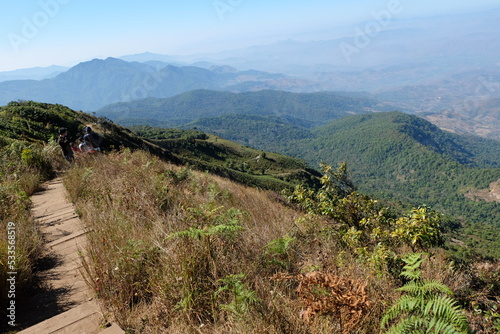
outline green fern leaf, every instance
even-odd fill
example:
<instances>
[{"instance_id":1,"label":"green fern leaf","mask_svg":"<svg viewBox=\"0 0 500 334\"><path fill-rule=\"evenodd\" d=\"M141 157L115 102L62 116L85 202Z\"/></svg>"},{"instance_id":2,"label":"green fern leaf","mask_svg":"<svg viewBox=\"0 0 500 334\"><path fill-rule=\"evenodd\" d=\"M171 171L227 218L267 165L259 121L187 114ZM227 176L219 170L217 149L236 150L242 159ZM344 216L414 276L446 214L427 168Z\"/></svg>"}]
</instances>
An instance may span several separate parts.
<instances>
[{"instance_id":1,"label":"green fern leaf","mask_svg":"<svg viewBox=\"0 0 500 334\"><path fill-rule=\"evenodd\" d=\"M419 279L421 276L421 271L419 270L420 266L424 259L423 260L423 255L425 255L425 253L411 253L406 256L406 257L402 259L406 264L403 268L403 270L400 275L408 279L415 280Z\"/></svg>"},{"instance_id":2,"label":"green fern leaf","mask_svg":"<svg viewBox=\"0 0 500 334\"><path fill-rule=\"evenodd\" d=\"M400 275L413 279L397 290L405 293L394 305L387 309L381 321L381 328L384 329L390 322L397 321L397 323L390 327L386 333L402 334L406 333L410 334L419 333L432 334L465 334L471 332L465 315L455 300L451 298L452 293L451 289L441 282L434 280L427 280L421 279L419 269L422 262L422 254L410 254L403 260L408 264L404 267L405 272Z\"/></svg>"}]
</instances>

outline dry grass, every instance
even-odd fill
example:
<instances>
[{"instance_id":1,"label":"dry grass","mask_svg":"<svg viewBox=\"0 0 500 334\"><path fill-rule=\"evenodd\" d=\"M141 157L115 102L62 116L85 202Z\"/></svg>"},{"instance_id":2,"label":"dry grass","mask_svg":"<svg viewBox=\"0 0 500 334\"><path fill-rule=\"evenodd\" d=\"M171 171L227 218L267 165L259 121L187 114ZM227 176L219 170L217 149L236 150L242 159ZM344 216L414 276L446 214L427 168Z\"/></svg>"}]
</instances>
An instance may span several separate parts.
<instances>
[{"instance_id":1,"label":"dry grass","mask_svg":"<svg viewBox=\"0 0 500 334\"><path fill-rule=\"evenodd\" d=\"M0 234L0 281L6 282L8 272L16 271L16 299L20 300L30 292L34 285L36 273L34 271L43 247L43 241L37 229L30 212L31 202L29 197L40 188L41 183L53 175L55 167L62 166L59 147L56 155L55 145L48 145L44 148L39 145L13 141L0 143L0 226L2 226ZM15 271L9 268L7 260L9 246L7 235L7 225L10 221L15 224ZM2 283L0 287L0 304L1 308L0 315L5 318L6 303L8 302L7 285Z\"/></svg>"},{"instance_id":2,"label":"dry grass","mask_svg":"<svg viewBox=\"0 0 500 334\"><path fill-rule=\"evenodd\" d=\"M338 236L331 232L331 223L319 217L306 215L286 205L273 193L245 187L215 176L190 170L163 162L144 152L125 152L96 156L80 161L66 175L65 182L79 213L89 229L90 245L86 251L89 259L85 264L89 283L109 308L121 327L133 333L378 333L380 318L384 311L398 296L394 290L401 282L389 274L374 270L359 260L338 242ZM453 282L454 271L443 270L447 259L438 256L425 271L426 275L440 278L459 290L462 283ZM272 279L276 275L296 279L282 280ZM311 272L321 272L311 282ZM306 320L300 314L309 314Z\"/></svg>"}]
</instances>

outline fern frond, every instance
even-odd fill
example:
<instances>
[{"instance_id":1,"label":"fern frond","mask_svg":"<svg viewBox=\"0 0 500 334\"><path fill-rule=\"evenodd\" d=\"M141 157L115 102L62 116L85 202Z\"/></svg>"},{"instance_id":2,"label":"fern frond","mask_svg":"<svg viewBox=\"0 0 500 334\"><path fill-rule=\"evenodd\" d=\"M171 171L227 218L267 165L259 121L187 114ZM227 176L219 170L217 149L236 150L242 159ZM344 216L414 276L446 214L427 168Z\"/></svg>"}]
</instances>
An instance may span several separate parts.
<instances>
[{"instance_id":1,"label":"fern frond","mask_svg":"<svg viewBox=\"0 0 500 334\"><path fill-rule=\"evenodd\" d=\"M422 296L420 297L431 295L437 292L440 292L446 294L451 295L452 293L451 289L441 282L434 280L421 280L414 281L409 282L402 287L397 289L399 291L405 292L411 295L416 296Z\"/></svg>"},{"instance_id":2,"label":"fern frond","mask_svg":"<svg viewBox=\"0 0 500 334\"><path fill-rule=\"evenodd\" d=\"M431 317L436 319L439 321L444 322L453 326L453 327L465 332L469 329L469 326L465 314L462 312L460 307L455 300L450 297L446 296L436 296L428 301L426 306L423 312L423 317Z\"/></svg>"},{"instance_id":3,"label":"fern frond","mask_svg":"<svg viewBox=\"0 0 500 334\"><path fill-rule=\"evenodd\" d=\"M397 289L395 290L407 293L408 295L415 296L423 296L422 289L424 283L421 281L417 280L413 280L405 284L404 286Z\"/></svg>"},{"instance_id":4,"label":"fern frond","mask_svg":"<svg viewBox=\"0 0 500 334\"><path fill-rule=\"evenodd\" d=\"M465 334L469 333L467 329L462 329L458 328L455 326L442 319L432 319L435 320L432 325L431 327L429 323L429 326L428 331L432 333L441 334Z\"/></svg>"},{"instance_id":5,"label":"fern frond","mask_svg":"<svg viewBox=\"0 0 500 334\"><path fill-rule=\"evenodd\" d=\"M421 276L421 271L417 269L419 269L421 264L424 260L423 255L425 255L425 253L410 253L402 259L406 264L403 268L403 270L400 275L408 279L415 280L419 279Z\"/></svg>"},{"instance_id":6,"label":"fern frond","mask_svg":"<svg viewBox=\"0 0 500 334\"><path fill-rule=\"evenodd\" d=\"M426 320L421 318L417 316L411 316L403 319L397 324L388 329L384 334L420 334L418 333L426 334L426 328L425 324Z\"/></svg>"},{"instance_id":7,"label":"fern frond","mask_svg":"<svg viewBox=\"0 0 500 334\"><path fill-rule=\"evenodd\" d=\"M406 295L402 295L396 304L387 309L381 321L381 327L384 328L389 322L405 315L406 314L411 314L415 310L421 308L421 304L423 300L419 300L419 299L412 296Z\"/></svg>"},{"instance_id":8,"label":"fern frond","mask_svg":"<svg viewBox=\"0 0 500 334\"><path fill-rule=\"evenodd\" d=\"M396 325L388 329L384 334L400 334L405 333L404 331L406 323L401 322Z\"/></svg>"},{"instance_id":9,"label":"fern frond","mask_svg":"<svg viewBox=\"0 0 500 334\"><path fill-rule=\"evenodd\" d=\"M427 280L421 279L418 269L422 262L422 254L410 254L403 260L408 264L404 267L405 272L400 275L413 279L397 290L405 293L394 305L387 309L381 321L381 328L384 329L390 322L397 321L397 323L387 330L386 334L406 334L423 333L428 334L432 333L437 334L465 334L470 333L470 328L465 315L456 301L451 298L452 293L451 289L441 282L434 280Z\"/></svg>"}]
</instances>

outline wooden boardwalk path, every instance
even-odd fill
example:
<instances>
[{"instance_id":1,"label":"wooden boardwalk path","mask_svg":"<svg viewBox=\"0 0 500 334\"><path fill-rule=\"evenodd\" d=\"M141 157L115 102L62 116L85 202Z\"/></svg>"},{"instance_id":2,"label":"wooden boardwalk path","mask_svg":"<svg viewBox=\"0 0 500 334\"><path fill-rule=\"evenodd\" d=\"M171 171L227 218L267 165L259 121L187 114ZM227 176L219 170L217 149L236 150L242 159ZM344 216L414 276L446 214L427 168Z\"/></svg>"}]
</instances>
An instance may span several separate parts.
<instances>
[{"instance_id":1,"label":"wooden boardwalk path","mask_svg":"<svg viewBox=\"0 0 500 334\"><path fill-rule=\"evenodd\" d=\"M41 279L46 287L43 291L33 296L28 305L25 316L28 320L28 325L33 325L17 333L19 334L39 334L52 333L91 334L95 333L112 334L125 333L115 324L107 323L99 306L81 274L81 262L79 250L83 249L86 241L86 234L82 223L76 214L73 205L68 201L67 194L61 179L57 178L45 184L45 189L33 195L32 200L33 204L32 213L46 242L46 268L41 268L40 273Z\"/></svg>"}]
</instances>

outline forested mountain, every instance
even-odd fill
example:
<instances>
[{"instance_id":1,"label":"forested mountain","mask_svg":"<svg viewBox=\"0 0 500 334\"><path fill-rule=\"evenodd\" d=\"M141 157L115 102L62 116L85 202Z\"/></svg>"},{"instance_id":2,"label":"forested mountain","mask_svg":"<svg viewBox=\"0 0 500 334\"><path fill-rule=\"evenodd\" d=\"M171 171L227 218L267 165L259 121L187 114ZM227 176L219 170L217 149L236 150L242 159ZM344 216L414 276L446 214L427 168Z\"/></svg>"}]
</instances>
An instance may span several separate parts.
<instances>
[{"instance_id":1,"label":"forested mountain","mask_svg":"<svg viewBox=\"0 0 500 334\"><path fill-rule=\"evenodd\" d=\"M200 118L181 127L189 130L194 128L216 134L218 135L249 146L263 149L267 147L275 151L286 152L292 144L301 139L311 139L315 137L308 123L301 119L289 117L270 116L248 115L229 114L215 117Z\"/></svg>"},{"instance_id":2,"label":"forested mountain","mask_svg":"<svg viewBox=\"0 0 500 334\"><path fill-rule=\"evenodd\" d=\"M303 158L314 166L320 162L335 164L346 161L352 174L353 179L361 191L395 202L430 205L436 209L465 223L470 232L477 229L473 234L482 236L483 240L470 242L483 243L483 247L497 247L500 243L500 206L498 202L487 202L481 199L472 199L466 195L479 189L489 189L492 183L500 180L500 142L471 136L461 136L443 131L421 118L396 112L350 116L314 130L315 139L298 141L289 146L288 153Z\"/></svg>"},{"instance_id":3,"label":"forested mountain","mask_svg":"<svg viewBox=\"0 0 500 334\"><path fill-rule=\"evenodd\" d=\"M280 117L295 125L301 125L307 127L316 126L351 114L393 110L393 108L377 101L366 94L360 93L330 92L304 93L294 93L282 91L266 90L255 92L234 93L205 90L195 90L164 99L151 98L109 105L97 111L98 115L103 115L123 124L141 124L169 126L184 124L205 117L213 117L230 114Z\"/></svg>"},{"instance_id":4,"label":"forested mountain","mask_svg":"<svg viewBox=\"0 0 500 334\"><path fill-rule=\"evenodd\" d=\"M441 130L436 126L419 117L398 112L383 112L348 116L315 128L306 128L285 119L270 116L232 115L200 119L184 126L216 134L256 148L284 153L306 160L313 167L318 167L320 162L334 165L346 161L353 180L362 192L396 203L401 206L428 204L458 221L465 223L470 233L483 235L485 244L498 245L500 232L500 208L497 202L489 202L469 195L481 190L488 192L491 184L500 179L500 142L473 136L455 134Z\"/></svg>"}]
</instances>

